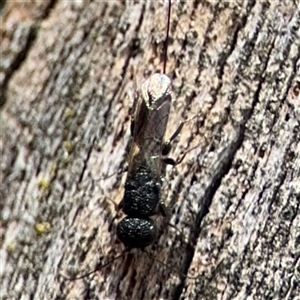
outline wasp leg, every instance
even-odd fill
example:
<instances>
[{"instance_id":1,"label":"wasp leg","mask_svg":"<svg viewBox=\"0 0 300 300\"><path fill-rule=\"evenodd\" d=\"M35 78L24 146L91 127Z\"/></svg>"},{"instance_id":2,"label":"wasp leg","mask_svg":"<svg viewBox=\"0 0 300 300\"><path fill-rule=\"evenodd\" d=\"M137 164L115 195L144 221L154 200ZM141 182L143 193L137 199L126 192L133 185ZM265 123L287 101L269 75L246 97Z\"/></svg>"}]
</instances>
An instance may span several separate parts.
<instances>
[{"instance_id":1,"label":"wasp leg","mask_svg":"<svg viewBox=\"0 0 300 300\"><path fill-rule=\"evenodd\" d=\"M197 148L199 145L196 146L191 148L185 151L179 159L175 160L172 158L163 158L162 161L166 164L172 165L173 166L177 165L181 163L185 157L187 153Z\"/></svg>"},{"instance_id":2,"label":"wasp leg","mask_svg":"<svg viewBox=\"0 0 300 300\"><path fill-rule=\"evenodd\" d=\"M162 155L168 155L168 154L171 150L171 144L174 139L179 135L182 129L184 124L187 121L183 121L176 130L168 141L163 144Z\"/></svg>"},{"instance_id":3,"label":"wasp leg","mask_svg":"<svg viewBox=\"0 0 300 300\"><path fill-rule=\"evenodd\" d=\"M130 112L131 121L130 128L131 136L134 137L135 120L134 118L135 116L134 112L135 112L137 104L139 97L138 91L137 93L136 91L135 94L133 97L133 104L132 108ZM136 84L135 82L135 90L137 91Z\"/></svg>"},{"instance_id":4,"label":"wasp leg","mask_svg":"<svg viewBox=\"0 0 300 300\"><path fill-rule=\"evenodd\" d=\"M170 211L166 205L165 206L164 202L160 202L159 205L159 211L162 216L165 217L169 218L171 216Z\"/></svg>"},{"instance_id":5,"label":"wasp leg","mask_svg":"<svg viewBox=\"0 0 300 300\"><path fill-rule=\"evenodd\" d=\"M97 178L95 178L92 180L96 182L98 181L105 180L112 177L116 175L120 175L124 172L127 172L128 170L128 166L124 166L126 167L123 167L119 170L109 175Z\"/></svg>"},{"instance_id":6,"label":"wasp leg","mask_svg":"<svg viewBox=\"0 0 300 300\"><path fill-rule=\"evenodd\" d=\"M113 219L114 221L115 217L116 219L118 215L123 208L123 198L120 203L117 203L115 200L108 196L105 196L106 199L111 203L112 203L116 212L116 214Z\"/></svg>"},{"instance_id":7,"label":"wasp leg","mask_svg":"<svg viewBox=\"0 0 300 300\"><path fill-rule=\"evenodd\" d=\"M115 220L121 218L122 214L121 215L121 211L123 207L123 199L119 204L114 201L114 200L109 197L107 197L110 202L114 205L115 212L114 216L112 213L113 216L111 221L109 225L109 231L112 231L115 226Z\"/></svg>"},{"instance_id":8,"label":"wasp leg","mask_svg":"<svg viewBox=\"0 0 300 300\"><path fill-rule=\"evenodd\" d=\"M181 233L181 232L177 226L172 224L169 222L171 217L171 213L169 208L164 204L165 203L161 201L159 204L159 211L162 216L167 219L166 222L167 225L175 229Z\"/></svg>"},{"instance_id":9,"label":"wasp leg","mask_svg":"<svg viewBox=\"0 0 300 300\"><path fill-rule=\"evenodd\" d=\"M173 158L163 158L162 161L166 164L174 166L178 164L177 163Z\"/></svg>"},{"instance_id":10,"label":"wasp leg","mask_svg":"<svg viewBox=\"0 0 300 300\"><path fill-rule=\"evenodd\" d=\"M166 218L166 222L165 220L164 224L171 227L177 231L182 241L186 246L190 246L192 245L190 241L186 241L186 239L183 230L179 229L176 225L173 225L170 221L171 216L171 212L169 208L163 203L165 202L160 202L159 205L159 211L161 215L165 218Z\"/></svg>"},{"instance_id":11,"label":"wasp leg","mask_svg":"<svg viewBox=\"0 0 300 300\"><path fill-rule=\"evenodd\" d=\"M173 228L182 234L181 230L175 225L171 224L170 222L171 214L170 209L163 203L165 202L160 202L159 205L159 211L161 215L165 218L166 218L166 220L165 224L166 224L171 227Z\"/></svg>"},{"instance_id":12,"label":"wasp leg","mask_svg":"<svg viewBox=\"0 0 300 300\"><path fill-rule=\"evenodd\" d=\"M183 121L182 120L180 124L169 140L164 143L162 151L162 155L166 155L170 152L171 148L171 144L174 139L179 135L182 129L184 124L196 118L197 118L197 116L193 116L195 117L192 117Z\"/></svg>"},{"instance_id":13,"label":"wasp leg","mask_svg":"<svg viewBox=\"0 0 300 300\"><path fill-rule=\"evenodd\" d=\"M172 145L171 144L174 139L179 135L185 123L190 121L196 117L193 117L191 118L181 122L180 124L169 140L163 144L162 153L163 156L168 155L168 154L171 150ZM183 160L185 158L186 154L192 150L193 150L199 146L197 146L190 149L189 149L182 154L181 158L175 160L172 158L167 157L162 159L165 164L168 164L174 166L180 164Z\"/></svg>"}]
</instances>

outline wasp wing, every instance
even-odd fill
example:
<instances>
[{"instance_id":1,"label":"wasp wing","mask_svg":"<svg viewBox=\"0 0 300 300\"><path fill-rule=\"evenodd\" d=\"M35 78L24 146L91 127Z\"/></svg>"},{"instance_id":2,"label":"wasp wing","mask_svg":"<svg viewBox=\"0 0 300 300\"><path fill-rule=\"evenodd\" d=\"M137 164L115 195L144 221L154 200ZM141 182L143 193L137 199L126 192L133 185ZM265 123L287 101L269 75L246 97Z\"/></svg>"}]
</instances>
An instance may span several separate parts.
<instances>
[{"instance_id":1,"label":"wasp wing","mask_svg":"<svg viewBox=\"0 0 300 300\"><path fill-rule=\"evenodd\" d=\"M168 76L161 74L154 74L142 84L138 101L136 101L136 107L133 120L134 124L132 130L133 144L131 154L136 159L132 159L132 166L128 169L134 169L135 161L140 160L147 160L151 165L153 173L156 177L160 176L161 170L161 155L163 142L169 116L171 104L171 81Z\"/></svg>"}]
</instances>

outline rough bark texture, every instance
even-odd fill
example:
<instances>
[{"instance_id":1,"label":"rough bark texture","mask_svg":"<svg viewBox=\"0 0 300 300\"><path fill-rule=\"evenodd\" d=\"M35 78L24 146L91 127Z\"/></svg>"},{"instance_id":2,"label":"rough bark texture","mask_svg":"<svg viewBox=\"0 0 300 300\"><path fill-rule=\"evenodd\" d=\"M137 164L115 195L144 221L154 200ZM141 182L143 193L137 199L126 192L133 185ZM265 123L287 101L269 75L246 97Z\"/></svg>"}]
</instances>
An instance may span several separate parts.
<instances>
[{"instance_id":1,"label":"rough bark texture","mask_svg":"<svg viewBox=\"0 0 300 300\"><path fill-rule=\"evenodd\" d=\"M164 200L170 207L172 215L170 223L179 228L165 227L156 245L146 250L155 260L139 250L132 251L99 271L81 280L69 281L63 277L90 271L98 264L104 264L123 251L123 246L117 241L114 230L119 219L112 201L121 201L126 173L98 180L124 167L130 139L130 122L129 115L135 83L140 84L144 78L162 68L162 58L166 21L166 6L158 1L145 3L140 1L50 1L8 1L1 6L1 201L1 297L11 299L290 299L300 299L300 154L300 73L300 4L295 1L238 0L234 1L183 1L173 4L167 72L173 80L173 106L168 127L167 138L183 119L198 116L186 124L172 151L172 156L176 158L186 149L199 145L188 153L181 165L167 168ZM198 279L181 276L178 271ZM157 259L170 266L165 268Z\"/></svg>"}]
</instances>

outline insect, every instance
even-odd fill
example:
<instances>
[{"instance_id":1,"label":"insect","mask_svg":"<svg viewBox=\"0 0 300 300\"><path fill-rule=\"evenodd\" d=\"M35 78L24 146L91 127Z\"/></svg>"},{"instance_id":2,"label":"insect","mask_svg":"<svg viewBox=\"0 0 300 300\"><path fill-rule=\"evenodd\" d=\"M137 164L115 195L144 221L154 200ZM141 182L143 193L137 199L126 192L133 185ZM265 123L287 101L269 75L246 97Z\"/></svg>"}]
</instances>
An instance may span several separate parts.
<instances>
[{"instance_id":1,"label":"insect","mask_svg":"<svg viewBox=\"0 0 300 300\"><path fill-rule=\"evenodd\" d=\"M124 244L127 249L138 248L144 248L155 242L157 235L157 230L156 225L151 217L159 213L164 216L167 216L167 210L161 199L162 178L167 164L175 165L181 162L183 158L176 162L170 158L163 158L171 151L171 143L180 132L183 126L184 122L181 123L168 142L164 142L164 138L167 127L172 101L171 90L172 86L171 79L165 74L166 70L167 53L169 34L171 7L171 0L169 0L168 11L168 19L166 33L163 74L159 73L155 73L145 80L135 98L134 104L135 112L132 118L131 126L132 144L129 159L129 164L125 188L124 196L119 206L127 216L118 223L116 233L119 240Z\"/></svg>"},{"instance_id":2,"label":"insect","mask_svg":"<svg viewBox=\"0 0 300 300\"><path fill-rule=\"evenodd\" d=\"M157 73L152 75L144 81L134 99L134 112L131 117L131 149L129 154L127 176L125 184L124 195L122 200L118 207L126 216L117 224L116 233L117 237L124 245L126 249L120 254L104 265L98 266L95 270L74 279L79 279L85 277L95 272L109 264L113 261L123 256L126 251L135 248L143 249L153 243L156 239L158 235L158 228L154 221L151 217L157 214L167 217L167 210L161 199L161 192L165 170L167 164L175 165L181 162L184 156L180 160L176 161L170 158L166 158L171 149L171 143L178 135L182 129L184 122L182 122L168 141L163 141L167 127L172 102L171 89L172 85L169 77L165 75L171 11L171 0L169 0L168 13L167 32L165 42L165 49L163 73Z\"/></svg>"},{"instance_id":3,"label":"insect","mask_svg":"<svg viewBox=\"0 0 300 300\"><path fill-rule=\"evenodd\" d=\"M163 139L165 134L171 103L171 81L165 74L154 74L142 84L140 98L137 104L136 111L132 124L132 145L126 182L124 196L119 206L127 216L117 225L117 236L124 245L129 248L144 248L155 241L157 230L153 220L150 217L158 213L159 209L163 215L166 215L164 206L161 204L160 200L162 181L161 177L164 166L163 167L162 153L164 149Z\"/></svg>"}]
</instances>

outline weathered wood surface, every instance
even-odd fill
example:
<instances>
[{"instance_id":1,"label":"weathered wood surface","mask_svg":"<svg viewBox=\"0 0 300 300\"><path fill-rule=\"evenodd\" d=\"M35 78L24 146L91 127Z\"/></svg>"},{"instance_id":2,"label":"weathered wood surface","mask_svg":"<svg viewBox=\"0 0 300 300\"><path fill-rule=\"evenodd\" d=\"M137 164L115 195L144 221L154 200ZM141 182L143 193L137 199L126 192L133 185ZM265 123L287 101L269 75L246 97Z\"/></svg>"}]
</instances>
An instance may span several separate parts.
<instances>
[{"instance_id":1,"label":"weathered wood surface","mask_svg":"<svg viewBox=\"0 0 300 300\"><path fill-rule=\"evenodd\" d=\"M159 2L119 1L34 1L30 3L9 1L1 8L1 203L1 297L11 299L284 299L300 299L299 271L300 251L300 95L300 4L295 1L193 1L174 3L172 10L172 23L167 72L173 80L173 96L175 100L168 129L168 135L173 132L180 120L197 115L197 119L187 123L172 152L174 158L184 150L199 144L178 167L168 167L166 179L166 201L172 209L171 223L178 227L193 246L182 243L182 236L172 227L165 228L156 246L146 251L171 267L167 269L140 251L135 251L83 280L67 281L62 275L83 273L93 269L101 258L103 264L124 250L115 237L116 211L110 199L119 202L122 197L125 174L100 181L96 179L119 170L125 164L130 134L129 110L135 81L139 84L147 76L162 68L162 51L166 20L166 7ZM182 278L174 269L192 276L197 276L197 280Z\"/></svg>"}]
</instances>

